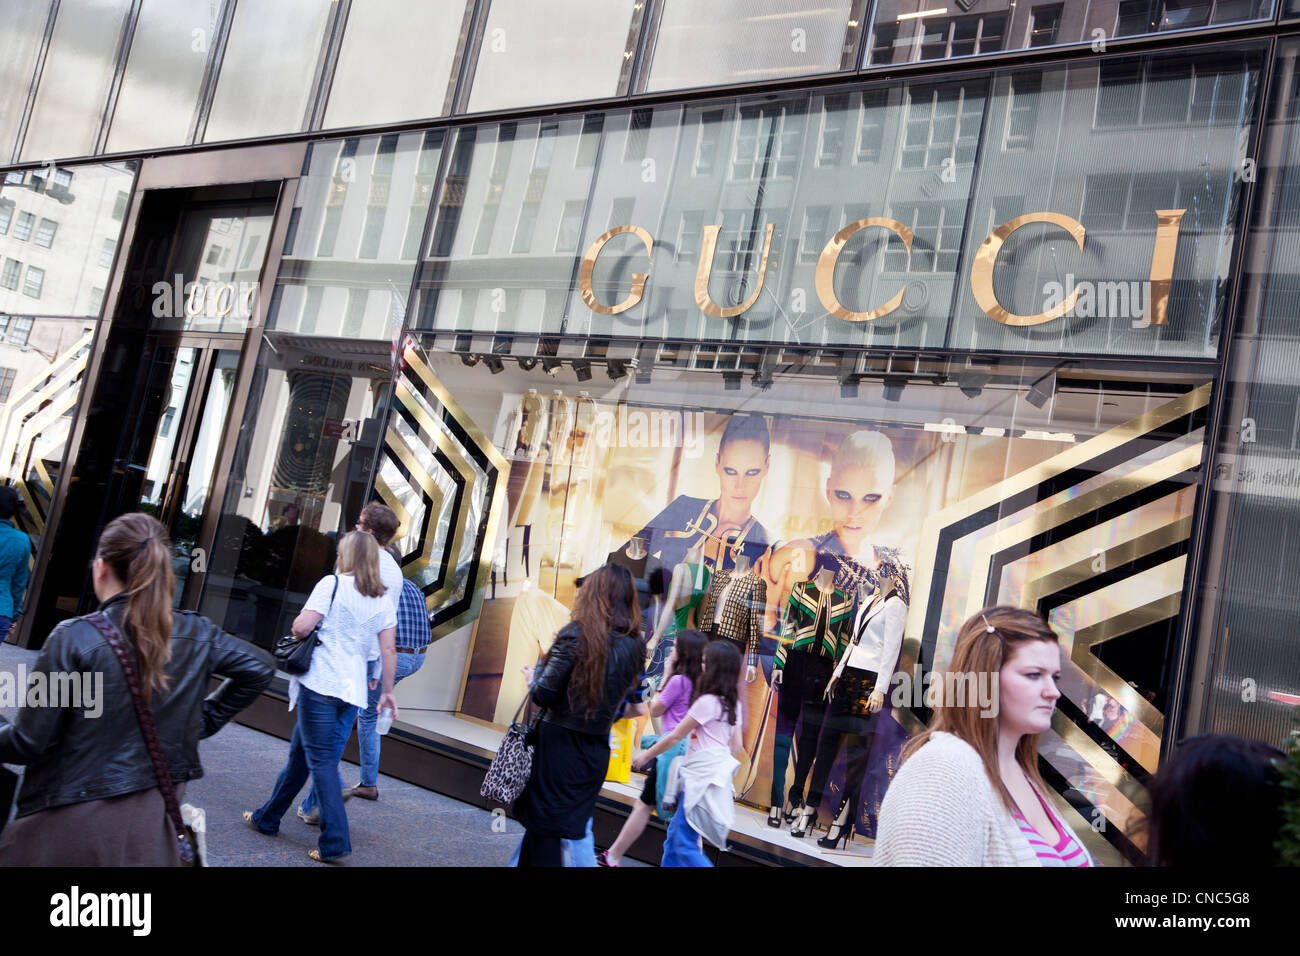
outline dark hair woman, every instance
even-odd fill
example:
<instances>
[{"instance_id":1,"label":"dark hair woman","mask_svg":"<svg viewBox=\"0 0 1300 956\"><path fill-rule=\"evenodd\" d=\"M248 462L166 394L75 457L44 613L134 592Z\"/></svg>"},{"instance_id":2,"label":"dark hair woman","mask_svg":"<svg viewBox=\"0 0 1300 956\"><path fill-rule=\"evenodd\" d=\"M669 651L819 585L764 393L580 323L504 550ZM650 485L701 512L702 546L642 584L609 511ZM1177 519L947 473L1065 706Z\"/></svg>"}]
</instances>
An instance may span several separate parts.
<instances>
[{"instance_id":1,"label":"dark hair woman","mask_svg":"<svg viewBox=\"0 0 1300 956\"><path fill-rule=\"evenodd\" d=\"M515 805L515 816L526 827L519 857L519 866L562 866L562 840L583 840L609 765L609 732L622 704L638 689L646 648L640 636L641 621L633 579L627 568L606 564L585 578L576 595L571 622L560 631L532 681L531 700L547 709L538 727L531 777Z\"/></svg>"},{"instance_id":2,"label":"dark hair woman","mask_svg":"<svg viewBox=\"0 0 1300 956\"><path fill-rule=\"evenodd\" d=\"M686 715L702 676L704 652L709 640L699 630L685 629L678 632L664 670L662 688L650 699L649 710L651 716L662 720L663 735L670 735ZM650 763L640 800L635 803L616 840L597 857L599 866L617 867L626 851L643 833L652 811L659 806L661 814L668 766L684 749L684 744L679 744ZM642 746L652 746L656 740L643 741Z\"/></svg>"},{"instance_id":3,"label":"dark hair woman","mask_svg":"<svg viewBox=\"0 0 1300 956\"><path fill-rule=\"evenodd\" d=\"M1150 788L1151 812L1148 821L1147 863L1154 866L1185 866L1239 869L1278 866L1275 844L1282 824L1283 793L1280 765L1286 753L1266 743L1233 735L1209 734L1195 736L1182 742L1171 758L1162 765Z\"/></svg>"},{"instance_id":4,"label":"dark hair woman","mask_svg":"<svg viewBox=\"0 0 1300 956\"><path fill-rule=\"evenodd\" d=\"M14 724L0 722L0 763L26 764L17 818L0 839L0 864L86 866L179 865L178 845L122 666L102 632L89 615L61 622L48 637L33 669L34 675L62 675L81 684L80 700L47 700L48 707L22 707ZM100 603L98 611L121 636L138 674L140 694L152 711L169 776L180 800L186 782L202 776L197 742L212 735L258 696L275 674L267 652L229 635L197 613L171 610L175 587L170 546L163 526L150 516L133 512L113 520L102 532L92 567L93 588ZM209 698L209 680L216 675L227 681Z\"/></svg>"},{"instance_id":5,"label":"dark hair woman","mask_svg":"<svg viewBox=\"0 0 1300 956\"><path fill-rule=\"evenodd\" d=\"M735 819L731 780L740 763L733 757L742 747L743 715L738 696L738 684L741 662L740 652L732 641L721 639L710 642L704 651L701 676L692 689L690 709L673 731L632 761L638 769L690 737L678 776L682 779L681 796L666 835L661 866L712 867L703 850L702 835L717 847L726 846L726 835Z\"/></svg>"}]
</instances>

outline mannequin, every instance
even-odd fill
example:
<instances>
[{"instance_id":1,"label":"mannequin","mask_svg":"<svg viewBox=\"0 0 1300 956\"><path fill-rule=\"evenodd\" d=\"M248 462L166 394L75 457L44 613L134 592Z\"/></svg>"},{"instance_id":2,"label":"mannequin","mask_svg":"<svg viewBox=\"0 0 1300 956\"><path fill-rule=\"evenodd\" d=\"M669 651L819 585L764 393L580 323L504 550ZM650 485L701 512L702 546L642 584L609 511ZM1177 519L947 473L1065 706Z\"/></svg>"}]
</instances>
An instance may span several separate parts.
<instances>
[{"instance_id":1,"label":"mannequin","mask_svg":"<svg viewBox=\"0 0 1300 956\"><path fill-rule=\"evenodd\" d=\"M687 552L684 560L674 567L668 592L651 638L647 645L650 661L647 671L647 676L658 681L662 676L665 663L672 649L676 633L680 630L698 625L695 615L708 589L711 574L703 559L703 545L696 545Z\"/></svg>"},{"instance_id":2,"label":"mannequin","mask_svg":"<svg viewBox=\"0 0 1300 956\"><path fill-rule=\"evenodd\" d=\"M816 819L818 808L832 767L842 745L848 744L844 794L826 837L818 840L820 846L831 848L851 840L865 774L875 716L883 710L901 648L907 612L903 583L889 578L869 592L864 589L859 598L852 639L839 660L823 695L828 703L822 735L815 758L807 804L793 828L805 831Z\"/></svg>"},{"instance_id":3,"label":"mannequin","mask_svg":"<svg viewBox=\"0 0 1300 956\"><path fill-rule=\"evenodd\" d=\"M778 718L774 742L771 797L768 825L779 829L783 818L790 823L802 812L805 783L814 762L825 713L824 689L851 638L855 604L853 597L836 587L832 570L822 567L811 581L794 584L782 621L781 642L775 656L772 683L778 690ZM795 778L787 796L784 791L786 769L794 742L793 735L803 718L796 753ZM792 829L792 835L802 836L805 831Z\"/></svg>"},{"instance_id":4,"label":"mannequin","mask_svg":"<svg viewBox=\"0 0 1300 956\"><path fill-rule=\"evenodd\" d=\"M758 643L762 633L763 617L766 605L766 586L760 575L753 573L747 553L735 555L733 568L715 572L697 613L697 620L712 639L728 639L736 643L746 662L744 681L749 685L757 679Z\"/></svg>"}]
</instances>

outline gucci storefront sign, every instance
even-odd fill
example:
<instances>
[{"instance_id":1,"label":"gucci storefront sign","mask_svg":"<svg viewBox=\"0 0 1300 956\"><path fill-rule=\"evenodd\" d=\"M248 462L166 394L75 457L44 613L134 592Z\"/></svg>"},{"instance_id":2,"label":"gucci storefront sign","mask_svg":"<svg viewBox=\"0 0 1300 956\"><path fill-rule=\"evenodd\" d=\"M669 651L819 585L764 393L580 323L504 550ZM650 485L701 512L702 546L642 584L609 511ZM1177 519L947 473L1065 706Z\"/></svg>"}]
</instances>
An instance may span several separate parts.
<instances>
[{"instance_id":1,"label":"gucci storefront sign","mask_svg":"<svg viewBox=\"0 0 1300 956\"><path fill-rule=\"evenodd\" d=\"M997 322L1012 326L1037 326L1069 314L1079 298L1079 287L1074 287L1058 302L1038 314L1020 315L1008 311L996 298L993 282L994 266L1004 245L1014 232L1034 222L1062 228L1083 252L1086 228L1073 217L1046 211L1014 217L993 230L977 250L971 272L971 293L984 313ZM899 221L881 216L856 220L835 233L822 249L815 270L815 289L826 312L848 322L868 322L885 317L902 305L905 287L878 307L860 312L850 310L839 301L833 285L837 260L848 242L857 232L880 228L896 235L910 255L914 238L913 232ZM1181 220L1186 210L1156 210L1157 230L1150 271L1150 291L1140 326L1163 325L1167 322L1168 299ZM705 315L729 319L743 314L757 302L764 284L775 224L767 222L756 284L748 298L735 306L721 306L710 296L709 285L721 224L704 227L694 287L695 303ZM616 236L630 233L640 240L648 257L653 251L654 239L646 229L632 224L613 227L597 238L583 256L579 273L579 288L582 299L594 313L613 316L631 309L643 299L649 272L633 273L630 293L612 306L598 301L592 284L596 261L607 243Z\"/></svg>"}]
</instances>

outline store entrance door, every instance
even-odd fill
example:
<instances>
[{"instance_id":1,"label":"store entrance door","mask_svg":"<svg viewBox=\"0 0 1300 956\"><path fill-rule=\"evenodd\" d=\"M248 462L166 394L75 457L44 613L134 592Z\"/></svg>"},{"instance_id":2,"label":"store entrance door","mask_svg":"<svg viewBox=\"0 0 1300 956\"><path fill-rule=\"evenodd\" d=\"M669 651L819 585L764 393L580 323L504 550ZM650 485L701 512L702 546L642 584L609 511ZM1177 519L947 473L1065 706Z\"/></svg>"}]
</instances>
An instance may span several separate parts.
<instances>
[{"instance_id":1,"label":"store entrance door","mask_svg":"<svg viewBox=\"0 0 1300 956\"><path fill-rule=\"evenodd\" d=\"M172 540L177 587L174 604L179 606L192 571L204 570L211 543L202 540L203 519L209 511L219 447L230 407L240 354L238 338L170 334L149 337L143 364L147 370L143 399L145 407L137 429L129 465L134 479L126 491L134 500L134 509L155 515L167 529Z\"/></svg>"},{"instance_id":2,"label":"store entrance door","mask_svg":"<svg viewBox=\"0 0 1300 956\"><path fill-rule=\"evenodd\" d=\"M116 516L137 510L157 517L169 532L176 583L173 606L192 609L197 606L217 525L215 512L224 498L229 457L242 407L239 396L248 389L240 376L251 366L261 330L256 321L282 184L267 182L232 186L150 190L142 199L112 322L99 352L99 368L84 406L84 427L61 515L34 594L33 643L38 643L60 619L87 612L97 605L88 570L100 531Z\"/></svg>"}]
</instances>

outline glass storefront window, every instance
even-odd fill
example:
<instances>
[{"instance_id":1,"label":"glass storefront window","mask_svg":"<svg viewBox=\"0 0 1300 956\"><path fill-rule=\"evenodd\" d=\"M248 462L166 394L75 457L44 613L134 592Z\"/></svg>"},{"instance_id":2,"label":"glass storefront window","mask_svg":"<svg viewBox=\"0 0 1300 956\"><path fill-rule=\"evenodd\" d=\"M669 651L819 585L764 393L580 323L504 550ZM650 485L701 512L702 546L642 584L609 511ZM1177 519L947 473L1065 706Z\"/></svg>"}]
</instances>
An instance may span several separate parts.
<instances>
[{"instance_id":1,"label":"glass storefront window","mask_svg":"<svg viewBox=\"0 0 1300 956\"><path fill-rule=\"evenodd\" d=\"M654 91L749 82L853 69L866 5L865 0L808 0L754 3L750 0L734 0L704 4L671 0L664 4L653 40L653 53L644 90Z\"/></svg>"},{"instance_id":2,"label":"glass storefront window","mask_svg":"<svg viewBox=\"0 0 1300 956\"><path fill-rule=\"evenodd\" d=\"M1107 40L1204 27L1272 20L1274 0L1111 0L1081 2L996 0L943 6L924 0L881 0L876 4L865 64L875 66L975 56L1064 44L1091 43L1097 52L1103 52Z\"/></svg>"},{"instance_id":3,"label":"glass storefront window","mask_svg":"<svg viewBox=\"0 0 1300 956\"><path fill-rule=\"evenodd\" d=\"M1112 864L1141 855L1142 789L1158 764L1172 687L1165 661L1174 650L1210 396L1209 372L1152 371L1144 365L1062 368L1050 361L922 359L903 376L859 352L847 374L841 350L757 350L758 370L733 378L708 345L680 348L643 343L637 364L557 356L501 356L442 352L436 344L456 337L425 333L398 381L399 390L442 397L450 433L390 428L381 457L381 488L407 508L442 509L454 488L505 487L485 514L461 504L463 536L431 535L430 567L467 569L470 595L449 590L429 603L432 611L482 601L467 619L448 614L439 633L471 633L458 700L415 700L415 724L448 705L473 720L507 725L526 690L519 666L533 663L568 617L579 578L607 561L625 565L637 581L648 634L661 619L675 569L691 570L685 613L649 664L652 676L662 668L676 626L710 627L696 604L744 558L764 584L751 610L758 673L745 691L746 733L737 788L740 801L759 807L782 803L794 776L785 765L799 709L772 683L778 628L804 584L825 567L846 601L866 600L889 575L910 609L890 708L873 729L879 751L862 781L857 828L870 836L888 778L888 755L925 724L924 675L947 668L960 622L987 603L1032 607L1049 617L1063 638L1062 703L1041 745L1049 781L1094 854ZM825 770L836 795L845 792L844 754Z\"/></svg>"},{"instance_id":4,"label":"glass storefront window","mask_svg":"<svg viewBox=\"0 0 1300 956\"><path fill-rule=\"evenodd\" d=\"M492 0L472 80L468 109L473 112L609 97L624 92L644 3L631 0L606 0L597 4L582 0L552 0L546 4L527 0Z\"/></svg>"},{"instance_id":5,"label":"glass storefront window","mask_svg":"<svg viewBox=\"0 0 1300 956\"><path fill-rule=\"evenodd\" d=\"M18 0L5 6L6 26L0 34L0 162L9 162L27 100L37 59L39 55L51 5L51 0Z\"/></svg>"},{"instance_id":6,"label":"glass storefront window","mask_svg":"<svg viewBox=\"0 0 1300 956\"><path fill-rule=\"evenodd\" d=\"M328 0L281 0L273 4L238 0L226 43L217 86L202 140L210 142L293 132L305 129L326 27L336 5Z\"/></svg>"},{"instance_id":7,"label":"glass storefront window","mask_svg":"<svg viewBox=\"0 0 1300 956\"><path fill-rule=\"evenodd\" d=\"M268 647L283 634L315 583L332 569L336 537L349 530L366 501L372 461L383 433L382 417L391 405L394 340L402 324L441 151L442 132L417 132L345 139L313 144L297 189L268 316L200 602L201 611L232 631Z\"/></svg>"},{"instance_id":8,"label":"glass storefront window","mask_svg":"<svg viewBox=\"0 0 1300 956\"><path fill-rule=\"evenodd\" d=\"M110 278L113 256L122 231L126 207L133 186L136 161L39 169L9 173L0 183L0 315L98 316Z\"/></svg>"},{"instance_id":9,"label":"glass storefront window","mask_svg":"<svg viewBox=\"0 0 1300 956\"><path fill-rule=\"evenodd\" d=\"M466 8L458 3L412 4L403 0L369 0L351 4L329 96L324 122L326 128L370 125L443 115L449 111L447 101L451 93L451 71L462 36Z\"/></svg>"},{"instance_id":10,"label":"glass storefront window","mask_svg":"<svg viewBox=\"0 0 1300 956\"><path fill-rule=\"evenodd\" d=\"M184 144L188 142L211 46L215 45L219 8L206 0L147 0L140 10L107 141L107 151L114 152Z\"/></svg>"},{"instance_id":11,"label":"glass storefront window","mask_svg":"<svg viewBox=\"0 0 1300 956\"><path fill-rule=\"evenodd\" d=\"M39 88L21 151L22 160L29 161L89 155L93 152L100 129L124 23L131 6L131 0L64 0L59 6L57 17L39 82Z\"/></svg>"}]
</instances>

